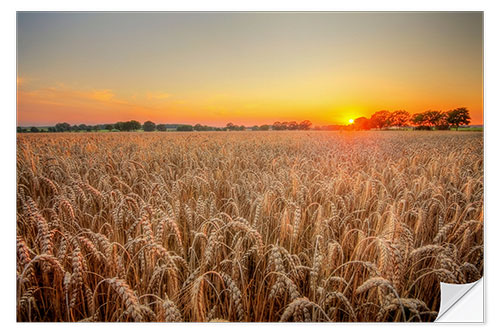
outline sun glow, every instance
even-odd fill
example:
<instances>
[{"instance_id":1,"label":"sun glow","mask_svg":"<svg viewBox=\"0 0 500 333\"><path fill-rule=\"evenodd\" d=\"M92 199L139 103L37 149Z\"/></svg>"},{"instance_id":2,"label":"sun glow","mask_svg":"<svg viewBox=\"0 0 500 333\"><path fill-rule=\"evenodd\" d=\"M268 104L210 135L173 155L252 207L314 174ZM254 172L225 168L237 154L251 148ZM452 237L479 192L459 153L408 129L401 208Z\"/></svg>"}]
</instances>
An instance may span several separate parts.
<instances>
[{"instance_id":1,"label":"sun glow","mask_svg":"<svg viewBox=\"0 0 500 333\"><path fill-rule=\"evenodd\" d=\"M349 119L348 123L349 121L349 124L353 124L354 122L354 120L353 119Z\"/></svg>"}]
</instances>

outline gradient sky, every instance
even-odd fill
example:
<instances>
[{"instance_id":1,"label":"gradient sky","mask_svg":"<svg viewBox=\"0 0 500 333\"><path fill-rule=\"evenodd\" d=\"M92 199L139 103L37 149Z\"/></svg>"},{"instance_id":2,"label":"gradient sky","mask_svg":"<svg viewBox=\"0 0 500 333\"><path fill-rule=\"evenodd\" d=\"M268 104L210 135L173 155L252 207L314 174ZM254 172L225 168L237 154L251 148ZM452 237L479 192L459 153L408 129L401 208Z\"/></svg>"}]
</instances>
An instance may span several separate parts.
<instances>
[{"instance_id":1,"label":"gradient sky","mask_svg":"<svg viewBox=\"0 0 500 333\"><path fill-rule=\"evenodd\" d=\"M428 110L446 110L464 106L471 110L472 124L483 124L483 16L482 12L468 13L424 12L414 13L46 13L19 12L17 16L18 124L22 126L35 125L50 125L64 121L74 124L111 123L133 119L143 122L149 120L159 123L198 123L224 126L227 122L248 125L308 119L316 125L331 124L345 124L351 118L367 116L381 109L392 110L404 109L412 113Z\"/></svg>"}]
</instances>

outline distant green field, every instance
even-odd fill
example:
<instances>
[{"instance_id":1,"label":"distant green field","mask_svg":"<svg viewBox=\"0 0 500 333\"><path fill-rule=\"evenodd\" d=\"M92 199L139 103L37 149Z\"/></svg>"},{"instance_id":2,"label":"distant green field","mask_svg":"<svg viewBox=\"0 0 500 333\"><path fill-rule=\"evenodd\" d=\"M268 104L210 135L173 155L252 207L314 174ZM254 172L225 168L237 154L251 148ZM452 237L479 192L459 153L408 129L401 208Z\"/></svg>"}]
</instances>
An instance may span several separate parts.
<instances>
[{"instance_id":1,"label":"distant green field","mask_svg":"<svg viewBox=\"0 0 500 333\"><path fill-rule=\"evenodd\" d=\"M461 127L457 130L462 131L474 131L481 132L483 131L483 127Z\"/></svg>"}]
</instances>

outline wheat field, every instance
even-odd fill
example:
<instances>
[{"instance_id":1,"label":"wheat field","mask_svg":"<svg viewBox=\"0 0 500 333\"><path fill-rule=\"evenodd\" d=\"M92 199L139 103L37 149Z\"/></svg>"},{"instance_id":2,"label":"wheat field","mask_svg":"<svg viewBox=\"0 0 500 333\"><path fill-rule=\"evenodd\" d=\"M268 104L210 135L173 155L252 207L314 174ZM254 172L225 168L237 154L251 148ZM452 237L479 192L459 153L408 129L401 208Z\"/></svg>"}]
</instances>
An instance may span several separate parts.
<instances>
[{"instance_id":1,"label":"wheat field","mask_svg":"<svg viewBox=\"0 0 500 333\"><path fill-rule=\"evenodd\" d=\"M464 283L477 281L483 272L483 133L370 131L364 132L87 133L61 134L17 134L17 321L202 321L335 321L434 321L439 310L439 282Z\"/></svg>"}]
</instances>

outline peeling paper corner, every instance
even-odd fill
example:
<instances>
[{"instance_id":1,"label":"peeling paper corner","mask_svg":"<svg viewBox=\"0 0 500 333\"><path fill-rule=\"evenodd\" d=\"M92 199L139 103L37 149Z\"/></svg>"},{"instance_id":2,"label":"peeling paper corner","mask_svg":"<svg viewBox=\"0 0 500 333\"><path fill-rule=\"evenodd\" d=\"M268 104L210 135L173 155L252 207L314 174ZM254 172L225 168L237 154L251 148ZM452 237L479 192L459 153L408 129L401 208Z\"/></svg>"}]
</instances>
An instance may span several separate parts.
<instances>
[{"instance_id":1,"label":"peeling paper corner","mask_svg":"<svg viewBox=\"0 0 500 333\"><path fill-rule=\"evenodd\" d=\"M484 285L483 278L482 278L475 282L466 284L450 284L441 282L440 285L441 296L440 309L435 322L450 323L480 323L484 322Z\"/></svg>"}]
</instances>

